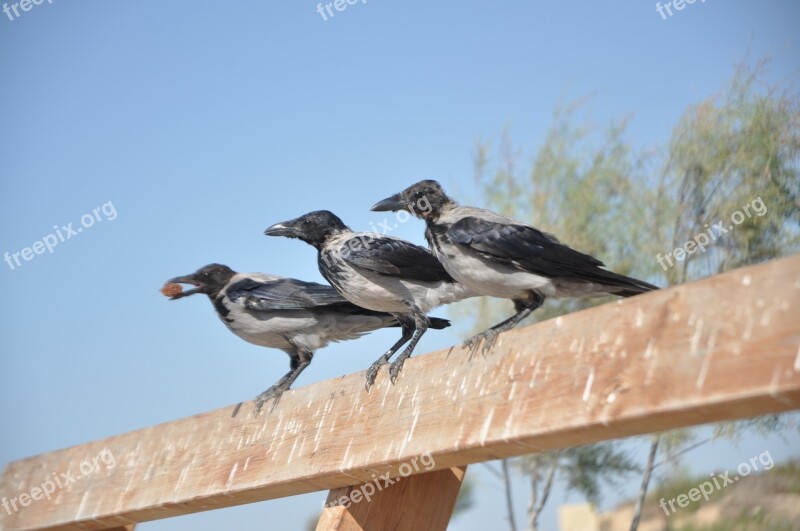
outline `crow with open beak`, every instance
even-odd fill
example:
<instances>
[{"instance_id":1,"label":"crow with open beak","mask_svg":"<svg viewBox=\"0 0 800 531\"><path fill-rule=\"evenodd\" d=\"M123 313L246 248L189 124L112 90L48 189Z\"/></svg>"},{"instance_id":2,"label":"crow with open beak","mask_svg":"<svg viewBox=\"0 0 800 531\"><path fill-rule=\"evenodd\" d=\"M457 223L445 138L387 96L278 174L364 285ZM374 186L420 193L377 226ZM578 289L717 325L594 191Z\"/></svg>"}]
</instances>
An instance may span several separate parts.
<instances>
[{"instance_id":1,"label":"crow with open beak","mask_svg":"<svg viewBox=\"0 0 800 531\"><path fill-rule=\"evenodd\" d=\"M511 299L517 311L513 316L466 341L464 345L474 349L485 339L484 350L490 347L498 334L515 326L542 304L546 297L578 297L611 294L627 297L658 289L655 285L606 270L602 261L562 244L554 237L531 226L488 210L460 205L447 196L439 183L432 180L423 180L374 205L372 211L394 211L405 210L426 222L425 236L433 253L452 277L472 290L482 295Z\"/></svg>"},{"instance_id":2,"label":"crow with open beak","mask_svg":"<svg viewBox=\"0 0 800 531\"><path fill-rule=\"evenodd\" d=\"M329 286L261 273L237 273L227 266L219 264L210 264L191 274L170 279L169 283L191 285L195 288L172 295L173 300L196 294L206 294L211 301L219 317L232 333L253 344L283 350L290 358L290 370L271 387L256 397L256 409L260 410L267 400L273 399L273 409L282 395L310 363L315 351L333 342L354 339L379 328L400 326L398 320L389 314L368 310L350 303ZM437 319L433 327L444 328L451 324L447 320Z\"/></svg>"},{"instance_id":3,"label":"crow with open beak","mask_svg":"<svg viewBox=\"0 0 800 531\"><path fill-rule=\"evenodd\" d=\"M405 361L411 354L420 338L428 328L435 328L426 314L433 308L473 296L473 292L457 282L447 273L437 259L425 249L400 239L368 232L354 232L332 213L324 210L311 212L293 220L278 223L266 229L265 234L299 239L315 247L318 252L318 264L321 274L341 295L354 304L375 311L390 313L399 321L402 329L402 336L387 352L374 362L367 372L367 391L372 386L379 371L404 344L409 343L390 368L390 380L395 383Z\"/></svg>"}]
</instances>

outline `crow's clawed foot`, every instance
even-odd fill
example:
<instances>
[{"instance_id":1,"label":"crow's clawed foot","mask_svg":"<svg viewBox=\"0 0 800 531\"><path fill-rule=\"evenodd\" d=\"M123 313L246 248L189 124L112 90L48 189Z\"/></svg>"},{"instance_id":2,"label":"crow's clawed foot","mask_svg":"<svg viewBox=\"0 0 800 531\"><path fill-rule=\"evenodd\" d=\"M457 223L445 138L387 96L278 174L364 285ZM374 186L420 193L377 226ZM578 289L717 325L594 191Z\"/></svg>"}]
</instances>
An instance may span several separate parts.
<instances>
[{"instance_id":1,"label":"crow's clawed foot","mask_svg":"<svg viewBox=\"0 0 800 531\"><path fill-rule=\"evenodd\" d=\"M482 349L482 353L485 355L494 345L500 333L500 332L491 329L486 331L483 343Z\"/></svg>"},{"instance_id":2,"label":"crow's clawed foot","mask_svg":"<svg viewBox=\"0 0 800 531\"><path fill-rule=\"evenodd\" d=\"M366 376L366 388L367 392L369 392L382 366L388 364L388 359L385 355L373 363L367 371Z\"/></svg>"},{"instance_id":3,"label":"crow's clawed foot","mask_svg":"<svg viewBox=\"0 0 800 531\"><path fill-rule=\"evenodd\" d=\"M408 356L404 357L399 357L391 366L389 371L391 383L394 385L403 367L404 363Z\"/></svg>"},{"instance_id":4,"label":"crow's clawed foot","mask_svg":"<svg viewBox=\"0 0 800 531\"><path fill-rule=\"evenodd\" d=\"M469 355L468 360L472 361L483 339L485 332L483 332L469 338L463 342L462 346L469 351Z\"/></svg>"},{"instance_id":5,"label":"crow's clawed foot","mask_svg":"<svg viewBox=\"0 0 800 531\"><path fill-rule=\"evenodd\" d=\"M469 338L462 343L463 348L467 349L469 352L469 356L468 358L470 362L473 358L482 340L482 334L478 334Z\"/></svg>"},{"instance_id":6,"label":"crow's clawed foot","mask_svg":"<svg viewBox=\"0 0 800 531\"><path fill-rule=\"evenodd\" d=\"M490 328L482 332L471 337L463 342L463 347L468 349L470 351L469 360L471 361L481 345L482 344L481 352L485 356L494 344L499 333L497 331Z\"/></svg>"},{"instance_id":7,"label":"crow's clawed foot","mask_svg":"<svg viewBox=\"0 0 800 531\"><path fill-rule=\"evenodd\" d=\"M477 334L463 341L462 346L463 348L467 349L472 350L475 344L480 342L480 339Z\"/></svg>"},{"instance_id":8,"label":"crow's clawed foot","mask_svg":"<svg viewBox=\"0 0 800 531\"><path fill-rule=\"evenodd\" d=\"M273 399L273 402L269 410L270 414L277 405L283 393L290 388L288 384L276 384L259 394L255 399L256 414L260 412L264 405L268 400Z\"/></svg>"}]
</instances>

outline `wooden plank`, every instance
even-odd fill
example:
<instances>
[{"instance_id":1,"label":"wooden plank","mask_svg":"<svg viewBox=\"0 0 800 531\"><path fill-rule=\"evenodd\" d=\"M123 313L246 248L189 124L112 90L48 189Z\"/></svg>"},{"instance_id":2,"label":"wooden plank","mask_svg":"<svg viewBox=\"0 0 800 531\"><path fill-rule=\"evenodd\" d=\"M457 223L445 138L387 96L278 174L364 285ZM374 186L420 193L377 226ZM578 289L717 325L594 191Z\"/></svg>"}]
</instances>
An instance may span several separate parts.
<instances>
[{"instance_id":1,"label":"wooden plank","mask_svg":"<svg viewBox=\"0 0 800 531\"><path fill-rule=\"evenodd\" d=\"M353 487L347 487L331 490L315 531L364 531L390 529L397 531L445 531L453 511L466 467L456 467L407 477L379 479ZM396 481L387 485L386 479Z\"/></svg>"},{"instance_id":2,"label":"wooden plank","mask_svg":"<svg viewBox=\"0 0 800 531\"><path fill-rule=\"evenodd\" d=\"M114 467L102 466L32 505L10 513L0 509L0 529L100 529L257 501L358 484L388 471L397 476L402 465L429 452L435 463L428 472L499 458L711 422L800 408L800 255L616 302L506 333L488 356L471 360L459 347L412 358L394 387L383 371L369 394L364 389L362 372L287 392L273 413L253 416L253 403L248 403L232 418L234 406L8 464L0 481L0 497L19 497L57 473L81 474L81 464L107 452L114 456Z\"/></svg>"}]
</instances>

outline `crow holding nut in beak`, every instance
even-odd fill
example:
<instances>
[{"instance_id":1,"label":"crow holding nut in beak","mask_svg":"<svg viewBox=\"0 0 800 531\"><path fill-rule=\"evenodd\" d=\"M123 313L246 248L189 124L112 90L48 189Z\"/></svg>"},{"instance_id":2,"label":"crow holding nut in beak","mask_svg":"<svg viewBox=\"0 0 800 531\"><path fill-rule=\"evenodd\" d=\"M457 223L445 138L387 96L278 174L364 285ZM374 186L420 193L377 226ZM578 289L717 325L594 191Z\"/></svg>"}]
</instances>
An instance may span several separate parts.
<instances>
[{"instance_id":1,"label":"crow holding nut in beak","mask_svg":"<svg viewBox=\"0 0 800 531\"><path fill-rule=\"evenodd\" d=\"M400 326L398 320L389 314L368 310L350 303L329 286L261 273L237 273L226 265L210 264L191 274L170 279L161 291L173 300L196 294L205 294L211 301L219 317L232 333L253 344L283 350L290 358L290 370L271 387L256 397L256 409L260 410L267 400L273 399L273 410L282 395L310 363L315 351L333 342L354 339L379 328ZM446 328L450 323L445 319L436 319L431 326L435 328ZM185 292L177 284L188 284L195 287Z\"/></svg>"}]
</instances>

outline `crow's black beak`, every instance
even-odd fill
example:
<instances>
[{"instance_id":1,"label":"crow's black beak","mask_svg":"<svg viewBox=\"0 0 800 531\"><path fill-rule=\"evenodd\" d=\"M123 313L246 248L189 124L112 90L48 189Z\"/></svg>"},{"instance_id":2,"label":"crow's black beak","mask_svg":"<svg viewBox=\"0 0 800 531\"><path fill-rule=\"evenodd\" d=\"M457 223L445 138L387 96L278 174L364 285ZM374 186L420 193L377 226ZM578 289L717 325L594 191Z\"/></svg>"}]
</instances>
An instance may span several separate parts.
<instances>
[{"instance_id":1,"label":"crow's black beak","mask_svg":"<svg viewBox=\"0 0 800 531\"><path fill-rule=\"evenodd\" d=\"M399 193L380 201L371 207L371 211L394 211L405 210L408 206L408 202L403 199Z\"/></svg>"},{"instance_id":2,"label":"crow's black beak","mask_svg":"<svg viewBox=\"0 0 800 531\"><path fill-rule=\"evenodd\" d=\"M167 283L180 284L189 284L197 287L193 289L182 292L172 296L169 300L176 300L181 298L199 293L204 293L204 288L196 279L194 275L183 276L175 277L167 281Z\"/></svg>"},{"instance_id":3,"label":"crow's black beak","mask_svg":"<svg viewBox=\"0 0 800 531\"><path fill-rule=\"evenodd\" d=\"M267 228L264 232L265 235L270 236L280 236L293 238L297 238L299 235L299 231L294 223L295 220L277 223Z\"/></svg>"}]
</instances>

